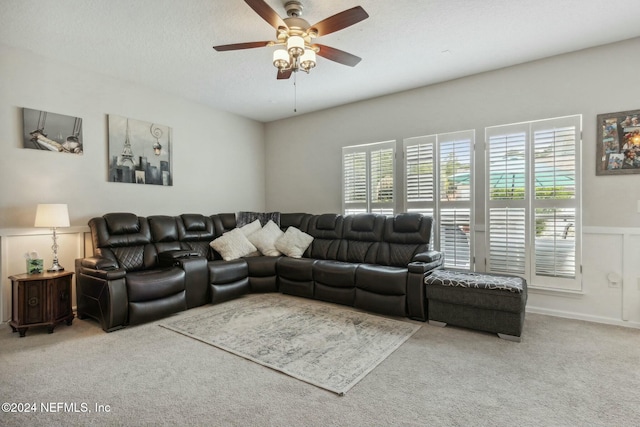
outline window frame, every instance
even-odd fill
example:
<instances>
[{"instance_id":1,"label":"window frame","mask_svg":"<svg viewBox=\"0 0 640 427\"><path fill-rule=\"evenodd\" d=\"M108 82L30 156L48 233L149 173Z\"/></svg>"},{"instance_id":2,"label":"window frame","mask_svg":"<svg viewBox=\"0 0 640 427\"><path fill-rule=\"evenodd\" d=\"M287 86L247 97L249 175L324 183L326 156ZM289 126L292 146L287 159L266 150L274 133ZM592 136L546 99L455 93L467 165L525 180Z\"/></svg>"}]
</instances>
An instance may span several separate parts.
<instances>
[{"instance_id":1,"label":"window frame","mask_svg":"<svg viewBox=\"0 0 640 427\"><path fill-rule=\"evenodd\" d=\"M413 137L403 139L403 181L403 211L410 212L419 212L434 217L431 243L436 250L442 250L444 230L441 226L444 211L468 210L468 224L463 225L469 228L465 234L468 246L468 256L461 254L458 258L458 252L455 248L459 239L447 240L447 244L453 243L455 254L453 258L445 256L445 264L447 268L466 270L473 270L475 258L475 193L474 189L475 179L475 130L466 130L453 132ZM467 140L469 144L469 179L468 200L443 200L442 178L441 172L444 164L442 157L442 145ZM409 178L408 163L409 155L408 148L418 145L431 145L432 165L431 180L432 184L431 199L409 201L409 187L408 182ZM465 260L467 264L462 265Z\"/></svg>"},{"instance_id":2,"label":"window frame","mask_svg":"<svg viewBox=\"0 0 640 427\"><path fill-rule=\"evenodd\" d=\"M491 240L493 236L492 210L502 209L524 211L523 270L521 274L515 273L525 278L532 287L560 290L582 291L582 255L581 251L582 231L581 195L582 191L582 158L581 154L582 140L582 115L574 115L505 125L485 127L485 228L486 262L485 271L490 272L505 273L505 270L493 265ZM574 157L573 166L575 191L573 198L536 198L536 132L559 128L574 128ZM573 210L574 248L573 247L574 277L537 273L536 246L543 239L537 239L536 227L537 209L551 210L555 213L564 210ZM524 132L524 199L492 199L491 156L491 139L514 134ZM505 246L512 257L517 250L517 244L505 242ZM563 245L556 245L554 236L553 250L557 250Z\"/></svg>"}]
</instances>

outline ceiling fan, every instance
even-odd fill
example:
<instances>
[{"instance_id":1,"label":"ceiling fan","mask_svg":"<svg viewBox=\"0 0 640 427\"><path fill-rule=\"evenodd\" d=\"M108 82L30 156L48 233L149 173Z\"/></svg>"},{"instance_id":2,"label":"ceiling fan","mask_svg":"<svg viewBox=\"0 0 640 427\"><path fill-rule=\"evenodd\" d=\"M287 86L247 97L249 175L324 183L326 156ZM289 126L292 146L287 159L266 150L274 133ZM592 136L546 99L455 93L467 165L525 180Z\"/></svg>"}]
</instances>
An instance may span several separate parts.
<instances>
[{"instance_id":1,"label":"ceiling fan","mask_svg":"<svg viewBox=\"0 0 640 427\"><path fill-rule=\"evenodd\" d=\"M278 70L277 79L288 79L292 73L301 70L308 73L316 64L316 54L325 58L341 64L353 67L360 62L361 58L347 52L321 44L312 44L313 39L341 30L370 17L362 7L357 6L329 17L315 24L311 25L301 17L303 6L298 0L287 1L284 6L288 17L283 19L263 0L244 0L250 7L276 30L276 41L261 41L212 46L217 51L227 51L272 46L281 46L273 53L273 64Z\"/></svg>"}]
</instances>

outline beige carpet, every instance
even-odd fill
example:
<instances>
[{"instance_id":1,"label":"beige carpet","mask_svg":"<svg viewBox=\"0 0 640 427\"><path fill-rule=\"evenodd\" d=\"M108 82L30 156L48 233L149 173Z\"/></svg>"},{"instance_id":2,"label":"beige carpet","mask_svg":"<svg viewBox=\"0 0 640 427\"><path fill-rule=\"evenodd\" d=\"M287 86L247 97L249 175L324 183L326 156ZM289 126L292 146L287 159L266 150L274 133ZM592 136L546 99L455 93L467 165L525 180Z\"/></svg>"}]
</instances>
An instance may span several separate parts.
<instances>
[{"instance_id":1,"label":"beige carpet","mask_svg":"<svg viewBox=\"0 0 640 427\"><path fill-rule=\"evenodd\" d=\"M421 326L411 323L387 318L353 310L332 304L279 294L265 294L249 296L211 307L204 312L191 316L163 322L161 326L232 353L324 389L343 395L416 332Z\"/></svg>"},{"instance_id":2,"label":"beige carpet","mask_svg":"<svg viewBox=\"0 0 640 427\"><path fill-rule=\"evenodd\" d=\"M448 326L444 328L407 320L423 327L342 397L257 364L157 325L208 311L212 306L203 306L154 322L105 333L96 321L75 319L72 326L61 325L50 335L45 328L31 328L23 339L6 324L0 326L0 402L66 403L87 404L92 412L60 412L0 413L0 426L48 426L79 427L96 426L204 426L244 427L294 426L317 427L365 426L510 427L638 427L640 422L640 330L527 313L521 343L507 342L492 334ZM110 405L110 412L95 411L95 405Z\"/></svg>"}]
</instances>

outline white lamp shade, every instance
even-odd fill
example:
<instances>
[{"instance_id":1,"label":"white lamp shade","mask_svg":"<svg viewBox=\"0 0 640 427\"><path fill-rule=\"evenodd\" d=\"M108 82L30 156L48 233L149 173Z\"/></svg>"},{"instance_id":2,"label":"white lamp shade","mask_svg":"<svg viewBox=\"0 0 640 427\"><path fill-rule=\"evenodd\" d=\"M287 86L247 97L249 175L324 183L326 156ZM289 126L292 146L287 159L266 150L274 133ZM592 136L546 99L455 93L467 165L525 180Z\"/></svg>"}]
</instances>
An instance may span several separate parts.
<instances>
[{"instance_id":1,"label":"white lamp shade","mask_svg":"<svg viewBox=\"0 0 640 427\"><path fill-rule=\"evenodd\" d=\"M287 49L290 54L295 57L302 55L304 52L304 48L305 44L304 39L300 36L292 36L287 39Z\"/></svg>"},{"instance_id":2,"label":"white lamp shade","mask_svg":"<svg viewBox=\"0 0 640 427\"><path fill-rule=\"evenodd\" d=\"M67 204L38 204L36 214L35 223L34 227L46 227L50 228L57 227L69 227L70 224Z\"/></svg>"},{"instance_id":3,"label":"white lamp shade","mask_svg":"<svg viewBox=\"0 0 640 427\"><path fill-rule=\"evenodd\" d=\"M309 70L315 67L316 63L316 53L314 50L310 49L306 49L304 53L301 57L300 59L300 63L301 67L305 70Z\"/></svg>"},{"instance_id":4,"label":"white lamp shade","mask_svg":"<svg viewBox=\"0 0 640 427\"><path fill-rule=\"evenodd\" d=\"M290 64L289 59L289 55L287 51L283 49L278 49L274 51L273 56L273 65L279 69L284 69L288 68Z\"/></svg>"}]
</instances>

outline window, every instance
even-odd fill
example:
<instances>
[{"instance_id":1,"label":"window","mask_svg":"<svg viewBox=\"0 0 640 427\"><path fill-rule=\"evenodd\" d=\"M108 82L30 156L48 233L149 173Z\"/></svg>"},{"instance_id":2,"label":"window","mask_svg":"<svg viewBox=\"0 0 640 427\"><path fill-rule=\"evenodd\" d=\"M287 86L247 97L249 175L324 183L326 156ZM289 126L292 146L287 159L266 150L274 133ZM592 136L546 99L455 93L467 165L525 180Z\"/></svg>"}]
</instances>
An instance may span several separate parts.
<instances>
[{"instance_id":1,"label":"window","mask_svg":"<svg viewBox=\"0 0 640 427\"><path fill-rule=\"evenodd\" d=\"M471 269L472 253L472 195L471 188L473 180L472 172L474 137L474 131L459 132L410 138L404 140L405 178L405 207L408 212L419 212L434 217L434 235L435 247L445 253L445 266L449 268Z\"/></svg>"},{"instance_id":2,"label":"window","mask_svg":"<svg viewBox=\"0 0 640 427\"><path fill-rule=\"evenodd\" d=\"M342 167L343 175L343 213L350 214L368 212L389 215L393 215L395 210L395 141L389 141L380 143L343 147Z\"/></svg>"},{"instance_id":3,"label":"window","mask_svg":"<svg viewBox=\"0 0 640 427\"><path fill-rule=\"evenodd\" d=\"M486 185L487 203L486 222L488 252L487 259L487 271L517 274L527 279L533 286L568 289L580 289L579 267L580 253L580 149L581 115L561 118L486 128Z\"/></svg>"}]
</instances>

